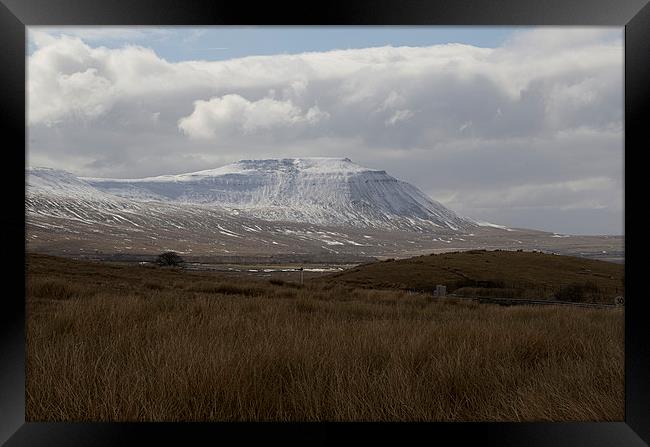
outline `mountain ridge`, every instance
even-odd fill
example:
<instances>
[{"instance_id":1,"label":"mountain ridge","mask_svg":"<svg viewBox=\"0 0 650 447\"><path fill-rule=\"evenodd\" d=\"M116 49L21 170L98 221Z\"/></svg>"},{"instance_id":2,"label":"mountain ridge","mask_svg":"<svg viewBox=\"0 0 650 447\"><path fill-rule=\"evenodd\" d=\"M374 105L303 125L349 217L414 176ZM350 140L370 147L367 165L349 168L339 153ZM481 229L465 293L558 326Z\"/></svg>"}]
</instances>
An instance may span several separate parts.
<instances>
[{"instance_id":1,"label":"mountain ridge","mask_svg":"<svg viewBox=\"0 0 650 447\"><path fill-rule=\"evenodd\" d=\"M477 227L476 221L460 216L429 197L413 185L390 176L385 170L370 169L356 164L348 158L311 157L253 160L243 160L216 168L188 173L131 179L79 177L85 182L102 192L132 200L216 206L251 217L274 221L288 221L320 224L391 229L428 230L439 228L458 230Z\"/></svg>"},{"instance_id":2,"label":"mountain ridge","mask_svg":"<svg viewBox=\"0 0 650 447\"><path fill-rule=\"evenodd\" d=\"M563 236L534 230L512 229L477 221L470 228L453 230L447 225L437 226L424 218L380 215L385 220L373 221L372 212L365 215L370 225L350 214L345 221L333 219L338 225L300 222L300 218L321 217L315 210L330 218L328 204L319 204L302 209L308 216L298 216L298 221L280 220L291 216L281 215L287 208L279 195L277 205L270 203L267 208L249 210L155 198L136 199L114 195L105 188L101 190L92 185L92 180L52 168L27 168L26 173L26 246L31 250L69 256L141 256L172 250L184 255L214 258L279 256L283 259L303 260L346 259L372 259L376 257L404 257L439 251L475 249L536 249L590 257L622 259L622 237ZM401 182L379 171L366 174L380 178L372 191L381 192L381 186L397 187L406 192L412 191ZM118 184L120 189L133 188L131 193L143 195L143 190L131 185ZM353 174L357 184L365 187L367 178ZM415 211L430 212L414 202ZM445 208L434 210L445 217ZM169 181L162 181L163 188L169 187ZM358 205L352 211L366 211ZM346 160L335 161L349 167ZM269 211L281 211L276 217ZM432 204L425 196L424 205ZM322 183L311 190L324 188ZM197 180L189 176L191 185ZM290 190L290 181L284 190ZM348 200L350 196L338 194Z\"/></svg>"}]
</instances>

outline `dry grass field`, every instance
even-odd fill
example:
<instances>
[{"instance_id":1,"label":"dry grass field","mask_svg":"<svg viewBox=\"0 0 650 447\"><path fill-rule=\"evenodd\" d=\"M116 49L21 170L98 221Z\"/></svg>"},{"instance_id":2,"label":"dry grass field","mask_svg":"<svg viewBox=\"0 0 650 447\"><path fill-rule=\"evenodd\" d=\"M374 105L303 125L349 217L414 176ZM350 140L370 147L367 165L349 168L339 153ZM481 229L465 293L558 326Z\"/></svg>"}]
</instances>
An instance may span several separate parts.
<instances>
[{"instance_id":1,"label":"dry grass field","mask_svg":"<svg viewBox=\"0 0 650 447\"><path fill-rule=\"evenodd\" d=\"M624 310L556 307L506 306L435 300L431 296L395 290L360 289L330 281L310 281L304 286L265 280L226 278L210 272L186 272L173 269L91 263L31 254L27 256L27 390L26 403L27 421L448 421L622 421L624 414Z\"/></svg>"}]
</instances>

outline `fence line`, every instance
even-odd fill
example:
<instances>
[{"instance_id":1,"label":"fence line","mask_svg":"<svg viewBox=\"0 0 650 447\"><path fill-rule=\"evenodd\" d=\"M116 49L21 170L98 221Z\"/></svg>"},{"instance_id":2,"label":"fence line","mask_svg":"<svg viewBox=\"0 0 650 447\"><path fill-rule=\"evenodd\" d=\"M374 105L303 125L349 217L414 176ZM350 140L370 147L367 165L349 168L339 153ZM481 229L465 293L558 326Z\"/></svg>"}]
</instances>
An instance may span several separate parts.
<instances>
[{"instance_id":1,"label":"fence line","mask_svg":"<svg viewBox=\"0 0 650 447\"><path fill-rule=\"evenodd\" d=\"M453 294L449 294L448 297L477 301L480 303L487 303L511 305L558 305L582 307L601 308L611 308L620 307L614 304L594 303L587 303L552 300L534 300L509 298L489 297L464 297Z\"/></svg>"}]
</instances>

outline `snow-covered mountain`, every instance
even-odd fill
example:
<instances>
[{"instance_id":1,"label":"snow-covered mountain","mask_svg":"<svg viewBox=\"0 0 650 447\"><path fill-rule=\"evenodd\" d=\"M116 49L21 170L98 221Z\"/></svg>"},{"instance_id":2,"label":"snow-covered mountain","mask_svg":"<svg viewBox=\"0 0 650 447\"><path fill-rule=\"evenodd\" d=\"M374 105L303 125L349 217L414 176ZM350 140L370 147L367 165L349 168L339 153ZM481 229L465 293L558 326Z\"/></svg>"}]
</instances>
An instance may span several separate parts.
<instances>
[{"instance_id":1,"label":"snow-covered mountain","mask_svg":"<svg viewBox=\"0 0 650 447\"><path fill-rule=\"evenodd\" d=\"M520 249L530 248L551 250L579 256L622 252L622 238L566 237L532 230L510 229L457 216L413 187L380 171L365 169L345 159L293 159L283 160L243 161L216 169L188 174L131 180L79 178L68 172L45 168L26 169L26 242L28 249L55 254L80 256L129 255L154 255L171 249L188 256L232 257L261 256L270 259L291 259L295 261L332 259L354 261L380 256L399 257L429 253L433 250L455 250L489 248Z\"/></svg>"},{"instance_id":2,"label":"snow-covered mountain","mask_svg":"<svg viewBox=\"0 0 650 447\"><path fill-rule=\"evenodd\" d=\"M26 243L37 250L62 254L132 253L149 254L172 250L182 253L215 256L303 256L307 255L320 259L333 256L356 259L409 250L420 250L433 244L450 244L453 240L464 241L463 234L448 227L430 227L435 231L405 230L358 225L323 225L300 221L276 221L254 217L259 210L268 211L268 207L250 208L250 212L238 211L215 200L208 200L211 190L218 197L219 191L211 180L228 170L235 170L232 166L193 174L127 181L125 186L118 180L108 181L112 187L99 189L95 185L106 180L79 178L68 172L46 168L30 168L26 170ZM183 199L165 196L175 186L185 194ZM278 186L268 182L272 175L267 173L266 187L279 197ZM313 204L308 217L325 213ZM141 188L139 184L154 183L158 190ZM256 179L244 176L253 191ZM188 200L194 190L195 202ZM265 176L256 181L264 185ZM225 184L237 181L231 177ZM341 174L341 169L331 171ZM206 180L207 186L199 180ZM285 191L290 192L285 183Z\"/></svg>"},{"instance_id":3,"label":"snow-covered mountain","mask_svg":"<svg viewBox=\"0 0 650 447\"><path fill-rule=\"evenodd\" d=\"M373 170L357 165L347 158L297 158L293 159L245 160L215 169L177 175L167 175L138 179L83 178L79 180L104 193L136 201L153 201L180 204L208 205L221 208L250 217L274 221L301 222L315 224L392 229L427 230L437 229L458 230L476 227L476 222L457 215L410 184L392 177L382 170Z\"/></svg>"},{"instance_id":4,"label":"snow-covered mountain","mask_svg":"<svg viewBox=\"0 0 650 447\"><path fill-rule=\"evenodd\" d=\"M109 200L117 198L111 195L106 194L84 181L69 172L55 169L38 167L39 168L27 168L25 174L25 179L28 195L47 195L55 197L68 197L81 199L102 200Z\"/></svg>"}]
</instances>

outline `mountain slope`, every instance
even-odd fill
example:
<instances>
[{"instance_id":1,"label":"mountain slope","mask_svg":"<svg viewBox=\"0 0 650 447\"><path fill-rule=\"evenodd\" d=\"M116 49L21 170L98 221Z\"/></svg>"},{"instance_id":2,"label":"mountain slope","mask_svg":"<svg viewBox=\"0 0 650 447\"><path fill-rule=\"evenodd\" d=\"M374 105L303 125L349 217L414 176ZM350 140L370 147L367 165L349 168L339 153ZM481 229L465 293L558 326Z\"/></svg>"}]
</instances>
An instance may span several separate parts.
<instances>
[{"instance_id":1,"label":"mountain slope","mask_svg":"<svg viewBox=\"0 0 650 447\"><path fill-rule=\"evenodd\" d=\"M243 160L220 168L179 175L168 175L138 179L116 179L82 178L85 182L103 192L129 199L218 206L250 217L276 221L288 221L327 225L409 230L413 231L438 229L461 230L477 227L475 222L461 217L428 197L412 185L394 178L383 171L364 168L345 158L299 158L295 159Z\"/></svg>"},{"instance_id":2,"label":"mountain slope","mask_svg":"<svg viewBox=\"0 0 650 447\"><path fill-rule=\"evenodd\" d=\"M209 255L308 254L319 257L330 256L366 257L397 250L406 245L411 249L417 249L432 239L433 235L420 234L421 241L413 241L413 233L353 227L341 228L298 222L276 222L246 216L236 211L205 203L198 204L169 200L136 200L118 196L99 189L67 172L48 168L31 168L26 170L26 197L27 243L38 250L54 253L155 253L168 250ZM450 232L441 230L434 236L440 238Z\"/></svg>"}]
</instances>

